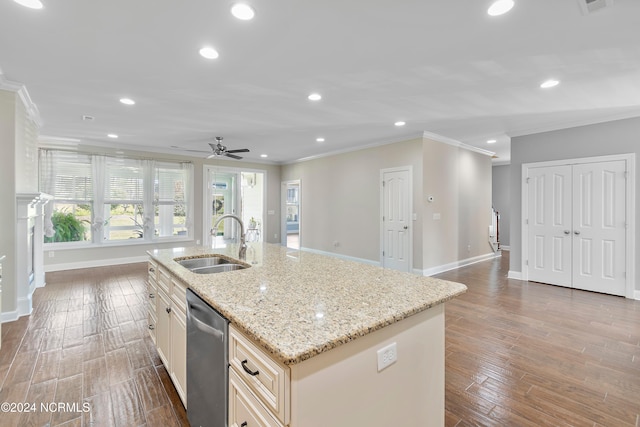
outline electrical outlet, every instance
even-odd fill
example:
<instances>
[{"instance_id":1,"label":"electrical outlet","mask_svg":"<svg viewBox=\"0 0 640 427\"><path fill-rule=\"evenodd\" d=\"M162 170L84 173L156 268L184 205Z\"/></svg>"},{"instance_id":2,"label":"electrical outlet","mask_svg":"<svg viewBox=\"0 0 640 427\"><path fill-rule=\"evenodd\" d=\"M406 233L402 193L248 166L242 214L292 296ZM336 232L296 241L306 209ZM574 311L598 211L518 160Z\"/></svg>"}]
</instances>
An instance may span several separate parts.
<instances>
[{"instance_id":1,"label":"electrical outlet","mask_svg":"<svg viewBox=\"0 0 640 427\"><path fill-rule=\"evenodd\" d=\"M397 346L395 342L377 351L377 358L378 372L379 372L386 368L397 361Z\"/></svg>"}]
</instances>

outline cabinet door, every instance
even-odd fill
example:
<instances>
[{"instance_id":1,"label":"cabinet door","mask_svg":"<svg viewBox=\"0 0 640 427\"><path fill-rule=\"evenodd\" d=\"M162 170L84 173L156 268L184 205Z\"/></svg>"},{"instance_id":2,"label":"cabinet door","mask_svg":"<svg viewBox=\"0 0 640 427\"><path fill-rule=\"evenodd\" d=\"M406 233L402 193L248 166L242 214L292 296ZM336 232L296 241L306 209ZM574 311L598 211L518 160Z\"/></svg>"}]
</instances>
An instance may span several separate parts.
<instances>
[{"instance_id":1,"label":"cabinet door","mask_svg":"<svg viewBox=\"0 0 640 427\"><path fill-rule=\"evenodd\" d=\"M187 338L186 329L186 315L174 307L170 318L171 330L171 338L170 375L173 381L177 391L185 406L187 406L186 397L187 376L186 371L186 342Z\"/></svg>"},{"instance_id":2,"label":"cabinet door","mask_svg":"<svg viewBox=\"0 0 640 427\"><path fill-rule=\"evenodd\" d=\"M233 369L230 369L229 382L229 427L280 427L283 425L274 418L271 414L246 386L243 380L237 375Z\"/></svg>"},{"instance_id":3,"label":"cabinet door","mask_svg":"<svg viewBox=\"0 0 640 427\"><path fill-rule=\"evenodd\" d=\"M170 370L169 356L170 358L170 335L171 304L168 296L160 288L158 291L156 301L157 322L156 325L156 343L158 352L161 359L167 369Z\"/></svg>"}]
</instances>

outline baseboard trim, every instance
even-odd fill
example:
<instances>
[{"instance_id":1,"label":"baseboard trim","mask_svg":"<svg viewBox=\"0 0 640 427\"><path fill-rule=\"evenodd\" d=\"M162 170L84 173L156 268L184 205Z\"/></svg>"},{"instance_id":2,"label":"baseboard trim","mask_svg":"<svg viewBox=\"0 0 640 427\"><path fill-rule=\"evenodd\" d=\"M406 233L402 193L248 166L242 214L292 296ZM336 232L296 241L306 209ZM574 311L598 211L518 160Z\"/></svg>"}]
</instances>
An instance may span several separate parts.
<instances>
[{"instance_id":1,"label":"baseboard trim","mask_svg":"<svg viewBox=\"0 0 640 427\"><path fill-rule=\"evenodd\" d=\"M634 297L635 300L640 300L640 290L635 290Z\"/></svg>"},{"instance_id":2,"label":"baseboard trim","mask_svg":"<svg viewBox=\"0 0 640 427\"><path fill-rule=\"evenodd\" d=\"M501 250L506 251L510 251L510 246L506 245L508 246L501 245L500 248Z\"/></svg>"},{"instance_id":3,"label":"baseboard trim","mask_svg":"<svg viewBox=\"0 0 640 427\"><path fill-rule=\"evenodd\" d=\"M431 276L473 264L500 257L501 256L500 252L496 253L491 252L486 254L442 265L422 270L422 276Z\"/></svg>"},{"instance_id":4,"label":"baseboard trim","mask_svg":"<svg viewBox=\"0 0 640 427\"><path fill-rule=\"evenodd\" d=\"M5 312L0 313L0 323L12 322L18 320L20 317L31 314L33 310L32 305L31 294L27 297L19 298L17 302L17 309L13 311Z\"/></svg>"},{"instance_id":5,"label":"baseboard trim","mask_svg":"<svg viewBox=\"0 0 640 427\"><path fill-rule=\"evenodd\" d=\"M89 268L109 266L143 262L147 261L150 258L147 256L135 256L137 257L117 258L111 258L96 260L68 263L52 264L44 266L44 272L51 272Z\"/></svg>"},{"instance_id":6,"label":"baseboard trim","mask_svg":"<svg viewBox=\"0 0 640 427\"><path fill-rule=\"evenodd\" d=\"M314 249L305 247L302 247L300 250L304 252L314 253L315 254L324 255L345 260L347 260L361 263L376 266L380 266L380 262L361 258L354 257L346 255Z\"/></svg>"},{"instance_id":7,"label":"baseboard trim","mask_svg":"<svg viewBox=\"0 0 640 427\"><path fill-rule=\"evenodd\" d=\"M522 272L520 272L509 270L507 278L508 277L509 279L522 280L523 280Z\"/></svg>"}]
</instances>

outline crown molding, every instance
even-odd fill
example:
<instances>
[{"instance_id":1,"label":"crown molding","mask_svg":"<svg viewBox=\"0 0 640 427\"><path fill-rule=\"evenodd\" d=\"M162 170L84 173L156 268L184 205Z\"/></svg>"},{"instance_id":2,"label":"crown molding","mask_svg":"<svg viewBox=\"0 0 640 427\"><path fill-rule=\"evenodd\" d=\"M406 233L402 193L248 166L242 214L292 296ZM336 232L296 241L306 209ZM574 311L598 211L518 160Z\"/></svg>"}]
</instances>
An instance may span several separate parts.
<instances>
[{"instance_id":1,"label":"crown molding","mask_svg":"<svg viewBox=\"0 0 640 427\"><path fill-rule=\"evenodd\" d=\"M27 90L25 85L20 83L11 81L6 79L1 69L0 70L0 90L4 90L16 93L22 102L30 119L40 128L43 123L38 109L36 105L32 100Z\"/></svg>"},{"instance_id":2,"label":"crown molding","mask_svg":"<svg viewBox=\"0 0 640 427\"><path fill-rule=\"evenodd\" d=\"M423 131L423 138L424 138L450 145L478 153L491 157L495 156L495 152L494 152L469 145L461 142L441 135L426 131Z\"/></svg>"}]
</instances>

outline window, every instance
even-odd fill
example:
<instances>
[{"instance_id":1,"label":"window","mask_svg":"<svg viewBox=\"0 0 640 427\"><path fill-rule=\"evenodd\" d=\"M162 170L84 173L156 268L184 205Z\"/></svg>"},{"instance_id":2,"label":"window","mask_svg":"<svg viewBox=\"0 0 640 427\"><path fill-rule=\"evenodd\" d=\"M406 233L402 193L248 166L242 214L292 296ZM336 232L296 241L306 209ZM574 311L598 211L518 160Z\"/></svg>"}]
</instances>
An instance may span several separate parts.
<instances>
[{"instance_id":1,"label":"window","mask_svg":"<svg viewBox=\"0 0 640 427\"><path fill-rule=\"evenodd\" d=\"M40 150L40 190L55 197L45 208L45 243L83 242L96 245L117 243L122 244L190 236L192 232L192 200L193 164L82 154L50 150Z\"/></svg>"}]
</instances>

